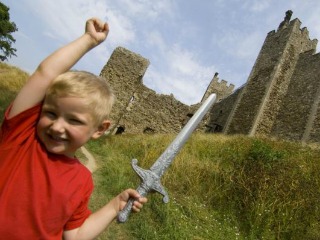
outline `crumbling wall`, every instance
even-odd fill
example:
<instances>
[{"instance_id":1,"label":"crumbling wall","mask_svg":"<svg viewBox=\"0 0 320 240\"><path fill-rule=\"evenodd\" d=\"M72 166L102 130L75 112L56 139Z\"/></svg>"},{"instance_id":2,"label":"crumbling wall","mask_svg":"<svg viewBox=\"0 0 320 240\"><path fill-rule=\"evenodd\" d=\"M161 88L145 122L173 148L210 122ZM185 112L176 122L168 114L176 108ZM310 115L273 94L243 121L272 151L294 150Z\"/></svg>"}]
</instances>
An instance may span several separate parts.
<instances>
[{"instance_id":1,"label":"crumbling wall","mask_svg":"<svg viewBox=\"0 0 320 240\"><path fill-rule=\"evenodd\" d=\"M125 113L127 108L130 104L130 102L133 97L137 87L141 84L143 76L146 70L149 65L149 61L141 56L134 53L130 52L123 48L118 47L112 54L109 60L102 70L100 76L104 77L109 83L113 89L115 93L116 97L116 101L112 110L110 117L112 121L111 130L117 129L118 123L122 117Z\"/></svg>"},{"instance_id":2,"label":"crumbling wall","mask_svg":"<svg viewBox=\"0 0 320 240\"><path fill-rule=\"evenodd\" d=\"M235 91L235 92L228 96L223 99L222 101L216 102L210 110L210 112L208 122L206 127L205 132L218 133L224 132L223 131L229 116L233 109L235 105L235 103L242 90L243 90L244 86L243 86L239 88Z\"/></svg>"},{"instance_id":3,"label":"crumbling wall","mask_svg":"<svg viewBox=\"0 0 320 240\"><path fill-rule=\"evenodd\" d=\"M118 123L118 126L125 128L126 132L135 133L177 133L182 127L187 118L187 115L189 111L189 107L176 100L172 95L161 95L157 94L146 87L140 86L134 94L134 98L131 102L131 104L126 110L124 114Z\"/></svg>"},{"instance_id":4,"label":"crumbling wall","mask_svg":"<svg viewBox=\"0 0 320 240\"><path fill-rule=\"evenodd\" d=\"M143 85L142 78L149 64L148 60L139 55L120 47L115 50L108 62L101 72L101 76L105 77L115 91L117 99L111 115L113 133L178 133L204 100L212 93L217 93L217 101L196 130L207 132L222 132L228 134L260 135L273 136L290 140L310 142L320 142L320 70L319 66L320 60L320 54L314 54L318 40L310 40L307 28L300 29L301 23L298 19L290 20L292 12L287 10L285 18L280 24L277 30L269 32L267 36L247 81L245 85L233 92L234 85L228 85L225 80L219 81L218 73L215 74L206 91L200 103L190 106L184 104L175 99L173 95L165 95L159 94Z\"/></svg>"},{"instance_id":5,"label":"crumbling wall","mask_svg":"<svg viewBox=\"0 0 320 240\"><path fill-rule=\"evenodd\" d=\"M142 78L149 64L148 60L139 55L121 47L115 49L108 62L102 70L100 75L108 81L114 90L116 97L116 102L114 106L110 117L112 121L111 131L114 133L174 133L179 131L188 117L190 107L176 100L173 95L167 95L159 94L143 85Z\"/></svg>"},{"instance_id":6,"label":"crumbling wall","mask_svg":"<svg viewBox=\"0 0 320 240\"><path fill-rule=\"evenodd\" d=\"M216 71L213 78L208 86L206 91L201 101L202 102L209 97L210 94L214 93L218 96L216 98L218 102L230 95L233 91L235 86L233 84L229 84L229 86L227 81L222 79L223 80L219 81L218 73Z\"/></svg>"}]
</instances>

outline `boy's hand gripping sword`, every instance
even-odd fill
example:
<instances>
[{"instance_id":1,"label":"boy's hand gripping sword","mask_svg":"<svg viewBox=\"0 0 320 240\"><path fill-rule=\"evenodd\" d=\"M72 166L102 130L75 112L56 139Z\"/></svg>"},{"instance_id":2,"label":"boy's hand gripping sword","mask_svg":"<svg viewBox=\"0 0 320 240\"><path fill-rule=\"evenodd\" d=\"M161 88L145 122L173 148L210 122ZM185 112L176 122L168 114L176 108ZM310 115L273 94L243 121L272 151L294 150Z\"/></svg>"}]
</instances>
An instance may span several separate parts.
<instances>
[{"instance_id":1,"label":"boy's hand gripping sword","mask_svg":"<svg viewBox=\"0 0 320 240\"><path fill-rule=\"evenodd\" d=\"M215 101L216 97L216 94L211 94L196 112L193 116L183 128L174 140L162 154L149 170L143 169L137 166L138 160L136 159L132 159L132 167L140 177L142 181L140 185L137 189L138 193L143 197L152 190L156 191L163 195L163 202L169 202L169 197L163 186L161 185L160 180L161 177L172 162L174 158L197 126ZM132 208L133 203L135 199L130 199L122 211L118 215L118 222L123 223L127 220Z\"/></svg>"}]
</instances>

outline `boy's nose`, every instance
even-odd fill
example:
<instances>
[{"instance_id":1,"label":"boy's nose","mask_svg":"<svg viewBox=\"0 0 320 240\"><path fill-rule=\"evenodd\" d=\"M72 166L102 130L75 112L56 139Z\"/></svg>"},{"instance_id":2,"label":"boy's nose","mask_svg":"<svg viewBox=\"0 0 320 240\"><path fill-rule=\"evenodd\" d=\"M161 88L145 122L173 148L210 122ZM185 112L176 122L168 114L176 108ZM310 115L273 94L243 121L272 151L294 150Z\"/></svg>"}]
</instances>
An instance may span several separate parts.
<instances>
[{"instance_id":1,"label":"boy's nose","mask_svg":"<svg viewBox=\"0 0 320 240\"><path fill-rule=\"evenodd\" d=\"M65 123L64 120L60 118L58 118L52 123L51 128L53 131L61 133L65 131L65 125L64 127Z\"/></svg>"}]
</instances>

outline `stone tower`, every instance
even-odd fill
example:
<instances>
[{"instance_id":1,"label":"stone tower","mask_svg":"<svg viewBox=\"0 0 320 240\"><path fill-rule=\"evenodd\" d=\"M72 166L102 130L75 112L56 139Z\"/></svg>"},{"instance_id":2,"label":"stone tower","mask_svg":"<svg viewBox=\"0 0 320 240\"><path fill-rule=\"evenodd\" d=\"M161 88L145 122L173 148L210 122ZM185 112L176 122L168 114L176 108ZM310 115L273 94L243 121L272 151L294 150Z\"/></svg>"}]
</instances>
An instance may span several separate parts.
<instances>
[{"instance_id":1,"label":"stone tower","mask_svg":"<svg viewBox=\"0 0 320 240\"><path fill-rule=\"evenodd\" d=\"M216 72L206 91L201 101L202 102L212 93L216 93L217 95L217 100L215 101L219 101L224 98L228 96L233 92L234 86L235 85L231 84L228 87L227 85L227 81L223 80L220 81L222 82L219 82L218 73Z\"/></svg>"},{"instance_id":2,"label":"stone tower","mask_svg":"<svg viewBox=\"0 0 320 240\"><path fill-rule=\"evenodd\" d=\"M320 88L320 83L319 79L320 73L320 54L314 54L315 50L313 49L303 53L301 53L290 81L287 92L280 107L278 115L272 129L271 135L277 136L278 138L306 142L320 142L320 118L319 114ZM306 35L308 30L304 29L304 31Z\"/></svg>"},{"instance_id":3,"label":"stone tower","mask_svg":"<svg viewBox=\"0 0 320 240\"><path fill-rule=\"evenodd\" d=\"M149 65L149 61L141 56L129 51L122 47L118 47L111 55L110 59L101 71L100 76L104 77L109 83L112 87L115 93L116 101L114 105L110 116L112 120L111 130L112 130L118 127L119 123L124 116L128 107L130 107L132 101L135 97L134 94L136 91L136 86L142 83L143 76Z\"/></svg>"},{"instance_id":4,"label":"stone tower","mask_svg":"<svg viewBox=\"0 0 320 240\"><path fill-rule=\"evenodd\" d=\"M273 132L276 132L276 124L279 128L278 114L283 110L283 102L287 94L289 85L297 67L302 64L299 60L304 52L314 52L316 48L317 40L310 40L307 29L300 29L301 22L297 19L290 21L292 11L287 11L285 18L280 24L278 30L269 32L247 81L246 85L239 95L229 116L225 126L223 132L230 134L261 135L269 135Z\"/></svg>"}]
</instances>

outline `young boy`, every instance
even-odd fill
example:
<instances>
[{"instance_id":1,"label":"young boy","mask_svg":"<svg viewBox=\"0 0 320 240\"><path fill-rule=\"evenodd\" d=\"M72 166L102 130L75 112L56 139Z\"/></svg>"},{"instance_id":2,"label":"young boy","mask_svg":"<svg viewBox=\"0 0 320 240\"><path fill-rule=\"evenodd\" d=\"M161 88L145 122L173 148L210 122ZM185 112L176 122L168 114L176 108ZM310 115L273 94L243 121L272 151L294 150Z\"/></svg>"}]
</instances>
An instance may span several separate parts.
<instances>
[{"instance_id":1,"label":"young boy","mask_svg":"<svg viewBox=\"0 0 320 240\"><path fill-rule=\"evenodd\" d=\"M88 209L89 198L93 189L91 174L74 156L76 150L89 140L99 138L108 128L111 123L107 120L113 101L113 95L105 80L86 72L67 72L71 67L87 52L105 40L109 31L108 25L94 18L87 21L85 33L79 38L58 50L45 59L31 76L7 110L0 132L0 233L1 239L63 239L68 240L93 239L98 235L110 224L127 202L129 198L135 198L133 210L138 212L147 199L142 197L133 189L126 190L118 195L102 208L95 213L91 213Z\"/></svg>"}]
</instances>

